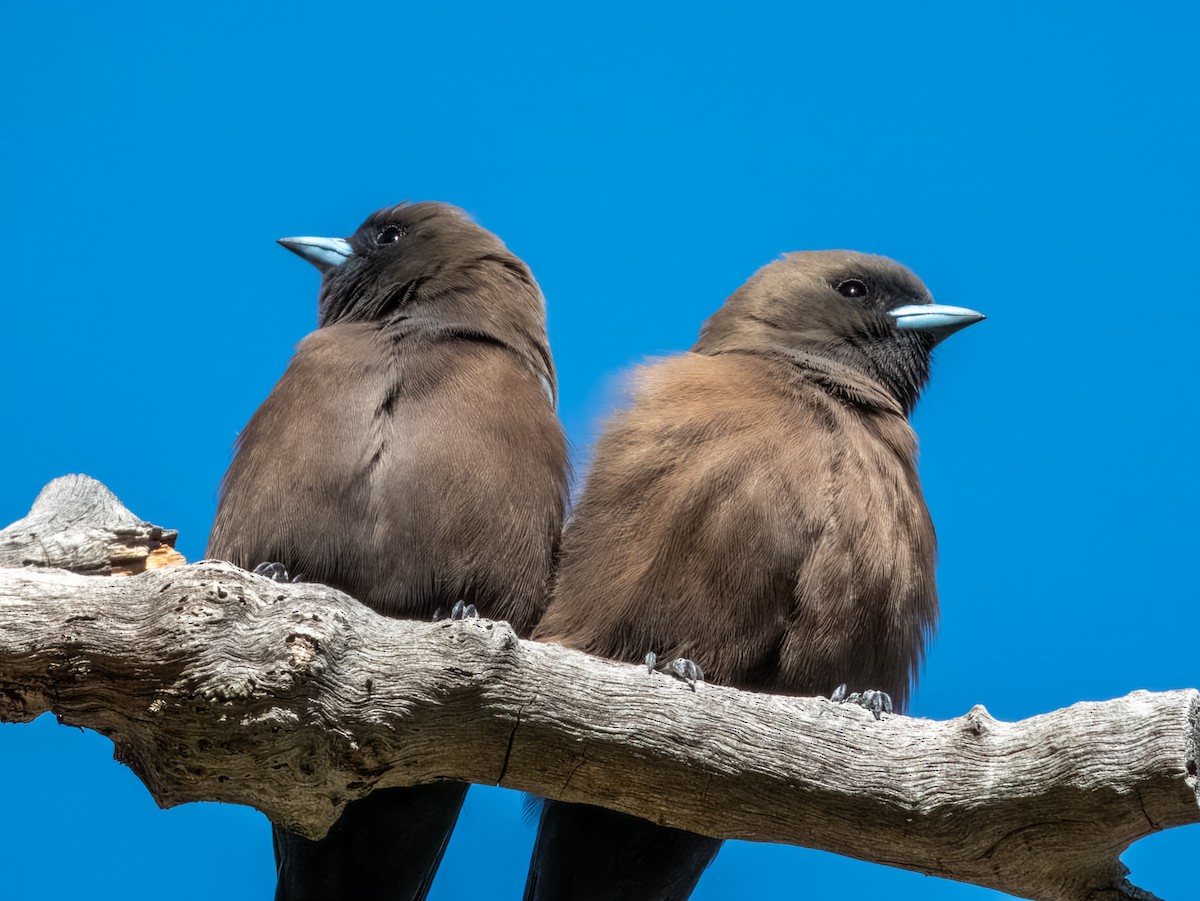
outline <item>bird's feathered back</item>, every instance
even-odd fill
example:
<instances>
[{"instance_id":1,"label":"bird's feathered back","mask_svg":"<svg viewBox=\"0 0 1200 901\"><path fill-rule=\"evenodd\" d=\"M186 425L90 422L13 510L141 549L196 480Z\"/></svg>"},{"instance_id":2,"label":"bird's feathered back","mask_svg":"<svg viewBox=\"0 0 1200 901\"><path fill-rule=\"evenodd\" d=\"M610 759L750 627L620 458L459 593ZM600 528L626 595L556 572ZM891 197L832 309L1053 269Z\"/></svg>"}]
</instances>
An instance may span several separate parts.
<instances>
[{"instance_id":1,"label":"bird's feathered back","mask_svg":"<svg viewBox=\"0 0 1200 901\"><path fill-rule=\"evenodd\" d=\"M386 614L424 618L460 599L476 603L486 616L505 619L527 633L544 607L547 578L555 555L566 497L566 445L553 406L555 375L547 341L543 297L528 268L495 237L451 206L416 202L375 212L348 241L354 255L325 275L319 301L319 328L301 342L285 374L242 433L223 486L208 553L245 567L276 560L309 579L336 586Z\"/></svg>"}]
</instances>

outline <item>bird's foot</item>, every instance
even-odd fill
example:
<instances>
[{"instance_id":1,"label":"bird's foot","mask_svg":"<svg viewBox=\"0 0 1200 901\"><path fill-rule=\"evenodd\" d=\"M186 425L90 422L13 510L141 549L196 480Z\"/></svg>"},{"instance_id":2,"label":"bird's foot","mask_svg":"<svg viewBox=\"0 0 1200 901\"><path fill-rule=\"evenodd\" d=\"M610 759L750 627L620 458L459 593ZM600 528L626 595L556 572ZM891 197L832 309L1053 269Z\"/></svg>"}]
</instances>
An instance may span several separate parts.
<instances>
[{"instance_id":1,"label":"bird's foot","mask_svg":"<svg viewBox=\"0 0 1200 901\"><path fill-rule=\"evenodd\" d=\"M836 703L853 703L863 707L871 712L878 721L883 713L893 714L893 703L889 694L883 691L871 689L861 692L849 693L846 683L842 683L831 693L830 700Z\"/></svg>"},{"instance_id":2,"label":"bird's foot","mask_svg":"<svg viewBox=\"0 0 1200 901\"><path fill-rule=\"evenodd\" d=\"M696 691L696 683L704 681L704 674L700 667L692 660L685 658L677 658L663 666L662 671L688 683L692 691ZM648 672L653 673L657 664L657 654L652 651L647 653L644 659Z\"/></svg>"},{"instance_id":3,"label":"bird's foot","mask_svg":"<svg viewBox=\"0 0 1200 901\"><path fill-rule=\"evenodd\" d=\"M696 689L696 683L704 681L704 674L698 664L687 658L676 658L664 666L663 671L688 683L694 692Z\"/></svg>"},{"instance_id":4,"label":"bird's foot","mask_svg":"<svg viewBox=\"0 0 1200 901\"><path fill-rule=\"evenodd\" d=\"M266 562L258 564L252 572L275 582L286 583L298 583L303 581L303 577L300 573L294 577L290 576L284 565L278 562Z\"/></svg>"},{"instance_id":5,"label":"bird's foot","mask_svg":"<svg viewBox=\"0 0 1200 901\"><path fill-rule=\"evenodd\" d=\"M434 622L448 618L453 621L459 621L476 619L480 618L475 604L468 604L460 599L454 604L447 618L444 608L438 608L435 612L433 618Z\"/></svg>"}]
</instances>

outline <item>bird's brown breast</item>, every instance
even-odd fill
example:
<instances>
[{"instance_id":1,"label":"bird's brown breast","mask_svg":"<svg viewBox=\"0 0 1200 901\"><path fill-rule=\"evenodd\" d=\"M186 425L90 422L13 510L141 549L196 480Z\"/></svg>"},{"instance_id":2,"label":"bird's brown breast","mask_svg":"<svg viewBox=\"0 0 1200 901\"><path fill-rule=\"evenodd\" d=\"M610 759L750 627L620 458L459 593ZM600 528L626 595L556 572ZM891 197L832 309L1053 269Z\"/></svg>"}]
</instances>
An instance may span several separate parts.
<instances>
[{"instance_id":1,"label":"bird's brown breast","mask_svg":"<svg viewBox=\"0 0 1200 901\"><path fill-rule=\"evenodd\" d=\"M785 693L828 693L831 679L849 682L852 689L883 688L902 705L937 613L934 580L935 539L914 466L915 436L896 406L848 403L846 397L875 397L877 389L849 370L841 374L850 390L832 392L789 364L741 354L713 356L686 354L640 371L632 408L618 415L597 447L588 483L566 533L555 596L535 636L613 658L638 661L650 649L664 657L687 656L700 664L712 682Z\"/></svg>"}]
</instances>

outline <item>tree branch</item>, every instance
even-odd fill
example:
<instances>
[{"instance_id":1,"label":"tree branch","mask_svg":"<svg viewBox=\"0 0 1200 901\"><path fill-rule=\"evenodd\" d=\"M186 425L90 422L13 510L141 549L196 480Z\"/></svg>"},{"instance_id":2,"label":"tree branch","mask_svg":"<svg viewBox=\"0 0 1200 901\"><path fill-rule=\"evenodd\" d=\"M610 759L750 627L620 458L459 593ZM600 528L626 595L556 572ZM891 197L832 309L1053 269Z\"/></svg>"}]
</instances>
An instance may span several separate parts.
<instances>
[{"instance_id":1,"label":"tree branch","mask_svg":"<svg viewBox=\"0 0 1200 901\"><path fill-rule=\"evenodd\" d=\"M0 569L0 721L28 721L49 709L63 722L105 733L162 807L200 799L247 804L312 837L323 834L345 803L374 789L448 778L520 789L563 800L594 803L708 835L809 846L1047 901L1152 899L1126 882L1119 855L1132 841L1163 828L1200 821L1196 776L1200 694L1192 689L1083 704L1015 723L997 722L981 707L945 723L890 715L879 722L861 708L815 699L768 696L701 684L696 692L671 678L553 646L519 640L507 624L484 621L420 623L383 618L342 593L315 584L279 585L224 563L207 562L118 579L32 569ZM61 509L54 515L77 534L105 543L105 528L81 523ZM98 553L67 549L65 559L95 561Z\"/></svg>"},{"instance_id":2,"label":"tree branch","mask_svg":"<svg viewBox=\"0 0 1200 901\"><path fill-rule=\"evenodd\" d=\"M0 531L0 567L40 566L61 568L88 575L131 575L162 566L183 564L186 560L174 548L178 533L141 520L132 513L100 482L83 475L69 475L54 480L41 491L27 516Z\"/></svg>"}]
</instances>

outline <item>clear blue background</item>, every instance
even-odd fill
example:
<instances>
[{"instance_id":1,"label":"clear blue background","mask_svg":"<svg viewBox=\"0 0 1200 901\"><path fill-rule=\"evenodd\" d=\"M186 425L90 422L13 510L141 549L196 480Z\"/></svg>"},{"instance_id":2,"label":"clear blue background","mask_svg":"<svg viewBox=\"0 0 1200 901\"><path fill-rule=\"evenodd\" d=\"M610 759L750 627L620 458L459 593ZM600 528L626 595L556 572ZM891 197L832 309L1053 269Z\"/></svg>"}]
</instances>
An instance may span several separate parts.
<instances>
[{"instance_id":1,"label":"clear blue background","mask_svg":"<svg viewBox=\"0 0 1200 901\"><path fill-rule=\"evenodd\" d=\"M4 100L0 229L5 289L0 371L5 416L0 521L21 517L43 483L68 471L101 478L140 516L181 531L180 550L200 558L232 441L314 322L317 272L271 242L284 234L346 235L372 210L405 198L449 200L466 208L531 264L547 295L565 422L581 459L614 395L615 375L645 356L686 349L704 318L755 269L788 249L844 247L889 254L916 269L941 302L977 307L990 317L940 350L931 387L916 414L925 489L941 538L942 627L913 707L921 717L956 717L978 702L1006 720L1131 691L1195 686L1198 477L1194 449L1197 226L1197 6L1185 3L602 4L392 3L89 4L6 3L0 45ZM161 812L103 738L43 720L0 728L0 896L15 898L268 899L273 881L267 822L251 809L202 804ZM800 849L730 844L694 897L987 899L996 893ZM474 788L434 889L434 899L518 898L533 836L512 793ZM1192 896L1200 832L1193 827L1146 839L1124 855L1136 883L1176 900Z\"/></svg>"}]
</instances>

